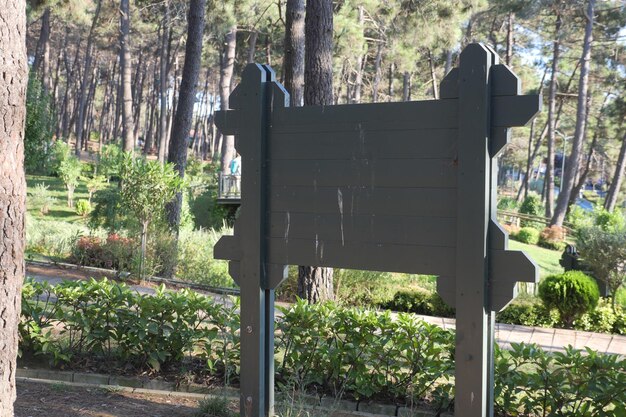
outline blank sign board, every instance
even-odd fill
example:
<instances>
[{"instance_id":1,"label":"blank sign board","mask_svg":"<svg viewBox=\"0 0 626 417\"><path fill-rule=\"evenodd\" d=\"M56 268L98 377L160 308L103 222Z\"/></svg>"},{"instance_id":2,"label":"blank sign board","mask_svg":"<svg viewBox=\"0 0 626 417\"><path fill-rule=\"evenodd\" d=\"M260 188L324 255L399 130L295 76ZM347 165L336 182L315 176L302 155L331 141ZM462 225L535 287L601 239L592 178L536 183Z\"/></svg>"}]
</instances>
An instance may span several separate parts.
<instances>
[{"instance_id":1,"label":"blank sign board","mask_svg":"<svg viewBox=\"0 0 626 417\"><path fill-rule=\"evenodd\" d=\"M288 95L269 67L250 63L245 69L241 83L231 95L230 109L218 113L217 124L224 133L236 135L236 147L242 156L241 208L233 236L224 236L215 247L215 257L230 260L230 273L241 288L242 363L241 386L242 416L271 416L273 404L273 291L285 277L287 264L438 275L438 291L447 303L457 308L456 386L455 411L457 416L479 417L492 414L490 372L494 314L513 299L516 281L537 282L537 265L522 252L507 250L507 235L495 221L497 156L509 140L509 127L526 125L540 109L541 97L520 95L520 81L490 48L472 43L461 53L460 66L452 70L441 83L441 100L288 108Z\"/></svg>"}]
</instances>

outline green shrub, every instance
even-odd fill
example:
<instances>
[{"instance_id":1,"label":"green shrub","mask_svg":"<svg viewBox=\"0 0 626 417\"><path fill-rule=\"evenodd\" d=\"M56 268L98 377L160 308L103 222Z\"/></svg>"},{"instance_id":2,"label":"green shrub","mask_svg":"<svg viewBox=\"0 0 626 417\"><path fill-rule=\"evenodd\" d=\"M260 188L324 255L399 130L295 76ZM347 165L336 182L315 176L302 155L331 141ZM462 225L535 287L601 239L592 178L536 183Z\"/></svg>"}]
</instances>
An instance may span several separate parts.
<instances>
[{"instance_id":1,"label":"green shrub","mask_svg":"<svg viewBox=\"0 0 626 417\"><path fill-rule=\"evenodd\" d=\"M606 299L601 298L597 306L592 310L582 315L575 323L575 328L586 331L607 333L626 334L626 312L619 306L612 306L611 301Z\"/></svg>"},{"instance_id":2,"label":"green shrub","mask_svg":"<svg viewBox=\"0 0 626 417\"><path fill-rule=\"evenodd\" d=\"M595 221L594 214L586 210L579 206L573 205L570 210L566 217L567 222L571 223L572 226L577 230L584 228L589 227L593 225Z\"/></svg>"},{"instance_id":3,"label":"green shrub","mask_svg":"<svg viewBox=\"0 0 626 417\"><path fill-rule=\"evenodd\" d=\"M544 206L539 196L534 194L529 194L524 200L520 206L519 213L524 214L536 216L542 216L544 212ZM541 228L545 225L543 223L529 220L522 219L520 222L522 228L528 227Z\"/></svg>"},{"instance_id":4,"label":"green shrub","mask_svg":"<svg viewBox=\"0 0 626 417\"><path fill-rule=\"evenodd\" d=\"M71 156L63 160L60 164L58 170L58 174L65 185L67 190L67 201L68 207L72 208L74 204L73 197L75 189L78 185L82 170L82 165L78 158Z\"/></svg>"},{"instance_id":5,"label":"green shrub","mask_svg":"<svg viewBox=\"0 0 626 417\"><path fill-rule=\"evenodd\" d=\"M42 218L38 219L27 213L26 220L26 251L52 257L58 260L63 260L70 255L75 241L81 236L89 233L88 228L83 225L61 221L50 220Z\"/></svg>"},{"instance_id":6,"label":"green shrub","mask_svg":"<svg viewBox=\"0 0 626 417\"><path fill-rule=\"evenodd\" d=\"M542 281L539 286L539 295L546 307L555 309L559 311L560 318L566 328L572 328L574 321L585 313L593 309L597 305L599 298L599 290L595 281L590 277L579 271L569 271L562 274L549 276Z\"/></svg>"},{"instance_id":7,"label":"green shrub","mask_svg":"<svg viewBox=\"0 0 626 417\"><path fill-rule=\"evenodd\" d=\"M27 173L47 173L49 163L55 119L50 95L44 91L41 81L36 76L34 72L31 72L28 81L26 101L26 112L24 138L24 165Z\"/></svg>"},{"instance_id":8,"label":"green shrub","mask_svg":"<svg viewBox=\"0 0 626 417\"><path fill-rule=\"evenodd\" d=\"M606 232L619 231L624 229L625 224L625 220L620 210L615 210L610 212L602 208L594 211L595 219L595 225L599 227Z\"/></svg>"},{"instance_id":9,"label":"green shrub","mask_svg":"<svg viewBox=\"0 0 626 417\"><path fill-rule=\"evenodd\" d=\"M77 214L82 217L86 217L92 210L91 205L88 200L78 200L75 209Z\"/></svg>"},{"instance_id":10,"label":"green shrub","mask_svg":"<svg viewBox=\"0 0 626 417\"><path fill-rule=\"evenodd\" d=\"M119 145L111 144L103 146L99 156L99 161L97 167L99 175L104 175L107 179L114 178L119 178L121 166L123 162L123 153Z\"/></svg>"},{"instance_id":11,"label":"green shrub","mask_svg":"<svg viewBox=\"0 0 626 417\"><path fill-rule=\"evenodd\" d=\"M52 197L51 193L48 186L43 183L40 183L35 185L34 189L30 192L30 196L28 200L29 205L31 205L39 210L42 215L48 214L50 207L56 202L56 198Z\"/></svg>"},{"instance_id":12,"label":"green shrub","mask_svg":"<svg viewBox=\"0 0 626 417\"><path fill-rule=\"evenodd\" d=\"M72 156L72 150L69 144L57 139L54 143L52 147L52 159L51 170L54 174L59 175L59 170L61 163Z\"/></svg>"},{"instance_id":13,"label":"green shrub","mask_svg":"<svg viewBox=\"0 0 626 417\"><path fill-rule=\"evenodd\" d=\"M544 306L538 299L516 299L503 310L497 313L496 318L497 322L507 324L512 324L528 326L553 327L558 324L559 318L557 314Z\"/></svg>"},{"instance_id":14,"label":"green shrub","mask_svg":"<svg viewBox=\"0 0 626 417\"><path fill-rule=\"evenodd\" d=\"M535 245L538 243L540 234L538 230L531 227L522 227L516 234L511 237L523 243Z\"/></svg>"},{"instance_id":15,"label":"green shrub","mask_svg":"<svg viewBox=\"0 0 626 417\"><path fill-rule=\"evenodd\" d=\"M565 230L561 227L556 225L552 225L552 226L544 228L539 237L537 245L549 249L558 251L562 251L566 248L566 244L564 240L565 236Z\"/></svg>"},{"instance_id":16,"label":"green shrub","mask_svg":"<svg viewBox=\"0 0 626 417\"><path fill-rule=\"evenodd\" d=\"M601 281L606 283L612 296L617 293L618 289L623 285L626 280L626 270L623 268L626 263L626 230L604 230L599 227L593 227L580 230L577 242L578 251L584 262L591 270L594 276Z\"/></svg>"},{"instance_id":17,"label":"green shrub","mask_svg":"<svg viewBox=\"0 0 626 417\"><path fill-rule=\"evenodd\" d=\"M517 210L519 206L519 204L515 198L509 197L503 197L498 200L498 204L497 206L498 210L513 211Z\"/></svg>"},{"instance_id":18,"label":"green shrub","mask_svg":"<svg viewBox=\"0 0 626 417\"><path fill-rule=\"evenodd\" d=\"M393 299L386 303L382 303L381 307L395 311L412 313L417 314L444 317L454 317L455 312L453 308L449 307L441 298L438 293L421 290L404 290L396 292Z\"/></svg>"}]
</instances>

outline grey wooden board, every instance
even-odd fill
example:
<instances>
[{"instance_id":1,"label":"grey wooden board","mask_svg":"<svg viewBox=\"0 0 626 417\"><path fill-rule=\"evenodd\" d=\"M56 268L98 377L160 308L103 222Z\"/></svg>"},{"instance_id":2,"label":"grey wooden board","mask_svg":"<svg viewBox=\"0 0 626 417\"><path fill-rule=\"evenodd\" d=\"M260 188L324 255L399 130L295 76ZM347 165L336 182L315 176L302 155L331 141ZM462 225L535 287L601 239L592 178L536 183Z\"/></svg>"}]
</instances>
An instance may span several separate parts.
<instances>
[{"instance_id":1,"label":"grey wooden board","mask_svg":"<svg viewBox=\"0 0 626 417\"><path fill-rule=\"evenodd\" d=\"M455 258L455 248L428 246L415 246L409 245L365 243L347 243L339 241L326 241L311 239L297 239L269 238L267 242L269 247L269 262L278 264L322 266L380 271L416 273L435 275L454 275L454 264L448 261Z\"/></svg>"},{"instance_id":2,"label":"grey wooden board","mask_svg":"<svg viewBox=\"0 0 626 417\"><path fill-rule=\"evenodd\" d=\"M450 159L363 159L341 160L275 160L271 162L270 188L285 186L331 187L341 186L383 188L455 188L457 179L454 161Z\"/></svg>"},{"instance_id":3,"label":"grey wooden board","mask_svg":"<svg viewBox=\"0 0 626 417\"><path fill-rule=\"evenodd\" d=\"M353 131L357 128L367 129L390 130L448 128L456 128L457 113L457 100L428 100L422 101L395 103L383 103L361 104L334 106L310 106L294 108L277 108L273 113L271 128L273 133L286 132L299 132L303 130L320 133L324 132Z\"/></svg>"},{"instance_id":4,"label":"grey wooden board","mask_svg":"<svg viewBox=\"0 0 626 417\"><path fill-rule=\"evenodd\" d=\"M309 131L307 127L301 127L297 131L285 133L272 132L268 153L269 159L273 161L281 159L296 160L303 160L334 159L345 160L362 158L381 159L402 159L455 158L456 152L457 133L456 129L415 129L395 130L391 132L376 128L362 129L355 127L351 130L335 131L321 133Z\"/></svg>"},{"instance_id":5,"label":"grey wooden board","mask_svg":"<svg viewBox=\"0 0 626 417\"><path fill-rule=\"evenodd\" d=\"M342 187L283 186L272 188L271 193L269 207L270 212L284 212L337 213L343 212L344 215L382 214L396 216L447 217L454 217L456 204L456 190L452 188L416 188L404 189L398 188Z\"/></svg>"},{"instance_id":6,"label":"grey wooden board","mask_svg":"<svg viewBox=\"0 0 626 417\"><path fill-rule=\"evenodd\" d=\"M362 242L366 243L441 246L454 247L456 243L456 218L374 215L362 215L346 216L338 213L318 214L291 212L272 212L270 218L270 225L269 236L275 238L315 239L341 241L349 243Z\"/></svg>"}]
</instances>

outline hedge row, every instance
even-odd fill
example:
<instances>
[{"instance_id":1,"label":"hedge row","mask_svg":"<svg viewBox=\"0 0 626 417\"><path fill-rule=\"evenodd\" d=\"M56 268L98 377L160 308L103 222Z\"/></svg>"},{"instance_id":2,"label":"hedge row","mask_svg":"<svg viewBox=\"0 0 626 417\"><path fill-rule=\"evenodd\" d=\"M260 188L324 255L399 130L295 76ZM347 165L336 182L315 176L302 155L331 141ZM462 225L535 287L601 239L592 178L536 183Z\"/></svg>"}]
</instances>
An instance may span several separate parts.
<instances>
[{"instance_id":1,"label":"hedge row","mask_svg":"<svg viewBox=\"0 0 626 417\"><path fill-rule=\"evenodd\" d=\"M58 363L68 363L85 357L123 368L144 366L153 370L180 369L190 364L204 363L201 374L209 378L220 378L226 383L236 383L239 371L239 320L236 306L226 307L192 291L169 292L160 287L154 296L139 295L123 284L92 280L87 282L65 282L53 288L45 284L26 282L23 294L23 318L20 330L23 350L36 355L43 355ZM367 311L339 307L332 303L309 306L302 301L283 311L276 327L276 379L279 386L362 400L373 399L401 404L424 403L436 410L448 410L454 406L454 334L419 320L411 314ZM550 354L533 345L519 344L510 351L496 351L496 409L499 416L579 415L592 416L626 415L626 360L616 356L569 350L563 354Z\"/></svg>"}]
</instances>

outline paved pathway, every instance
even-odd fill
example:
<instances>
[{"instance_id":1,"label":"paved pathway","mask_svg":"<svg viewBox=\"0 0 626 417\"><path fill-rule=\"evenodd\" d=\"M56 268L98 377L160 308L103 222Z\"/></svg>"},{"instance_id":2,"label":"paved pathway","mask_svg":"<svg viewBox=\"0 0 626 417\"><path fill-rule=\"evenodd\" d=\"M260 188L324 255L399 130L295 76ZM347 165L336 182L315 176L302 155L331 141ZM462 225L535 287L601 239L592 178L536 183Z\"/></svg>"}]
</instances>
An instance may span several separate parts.
<instances>
[{"instance_id":1,"label":"paved pathway","mask_svg":"<svg viewBox=\"0 0 626 417\"><path fill-rule=\"evenodd\" d=\"M496 340L502 348L509 348L511 343L535 343L547 351L558 351L563 352L569 344L578 350L588 347L599 352L626 356L626 336L570 330L534 327L504 324L497 323L495 332ZM447 329L455 329L455 319L427 316L418 316L426 321ZM54 275L55 269L51 269L51 275L43 275L39 269L36 274L28 273L28 275L38 281L47 281L54 286L63 280ZM218 302L231 307L233 304L229 296L210 293L200 291L212 297ZM155 290L148 286L128 285L133 289L142 294L154 294Z\"/></svg>"}]
</instances>

